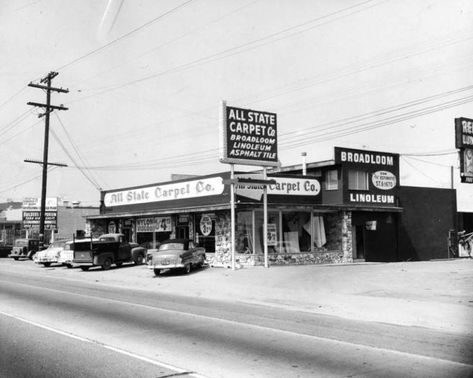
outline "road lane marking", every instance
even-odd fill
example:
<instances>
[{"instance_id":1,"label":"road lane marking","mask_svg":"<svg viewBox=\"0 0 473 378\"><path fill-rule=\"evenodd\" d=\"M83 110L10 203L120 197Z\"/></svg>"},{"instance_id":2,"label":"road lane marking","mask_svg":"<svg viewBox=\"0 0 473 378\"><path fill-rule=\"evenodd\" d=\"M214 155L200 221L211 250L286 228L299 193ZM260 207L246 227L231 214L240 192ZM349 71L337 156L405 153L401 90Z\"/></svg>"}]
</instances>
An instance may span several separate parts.
<instances>
[{"instance_id":1,"label":"road lane marking","mask_svg":"<svg viewBox=\"0 0 473 378\"><path fill-rule=\"evenodd\" d=\"M181 375L187 375L191 377L200 378L208 378L200 374L183 369L177 367L169 364L152 359L106 344L99 341L79 336L72 333L67 332L63 331L23 318L19 316L4 312L0 310L0 314L23 322L36 327L64 336L84 342L100 346L106 349L143 361L159 367L165 368L173 371Z\"/></svg>"},{"instance_id":2,"label":"road lane marking","mask_svg":"<svg viewBox=\"0 0 473 378\"><path fill-rule=\"evenodd\" d=\"M279 332L293 336L304 337L317 340L322 342L326 342L351 347L356 347L399 355L399 356L415 358L431 361L441 362L466 367L473 367L473 364L459 362L441 358L416 354L412 353L399 351L382 347L378 347L345 341L333 339L325 337L299 333L292 331L284 330L253 324L246 323L199 314L195 314L183 311L166 309L138 303L129 302L122 300L101 297L92 295L75 293L49 288L43 288L40 290L47 290L64 294L74 295L86 298L103 301L104 300L124 305L140 307L147 309L169 313L178 314L190 317L196 317L212 321L218 321L232 325L243 326L250 328L259 329L265 331ZM24 283L15 283L15 285L20 285L29 287L38 288ZM10 284L12 282L3 281Z\"/></svg>"}]
</instances>

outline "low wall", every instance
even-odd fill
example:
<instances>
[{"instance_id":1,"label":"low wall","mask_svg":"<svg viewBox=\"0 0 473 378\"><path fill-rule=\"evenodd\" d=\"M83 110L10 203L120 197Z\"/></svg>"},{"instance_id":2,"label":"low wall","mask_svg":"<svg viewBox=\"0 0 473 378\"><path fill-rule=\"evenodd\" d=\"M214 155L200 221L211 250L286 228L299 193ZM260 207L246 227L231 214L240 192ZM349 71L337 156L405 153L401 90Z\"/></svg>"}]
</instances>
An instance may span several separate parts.
<instances>
[{"instance_id":1,"label":"low wall","mask_svg":"<svg viewBox=\"0 0 473 378\"><path fill-rule=\"evenodd\" d=\"M342 251L325 251L321 252L312 252L290 253L275 254L275 253L268 254L268 259L269 265L301 265L324 264L348 263L353 261L345 258ZM235 254L235 263L240 266L264 266L264 255L242 254ZM208 264L212 267L222 267L231 268L231 254L221 254L207 253L206 256Z\"/></svg>"}]
</instances>

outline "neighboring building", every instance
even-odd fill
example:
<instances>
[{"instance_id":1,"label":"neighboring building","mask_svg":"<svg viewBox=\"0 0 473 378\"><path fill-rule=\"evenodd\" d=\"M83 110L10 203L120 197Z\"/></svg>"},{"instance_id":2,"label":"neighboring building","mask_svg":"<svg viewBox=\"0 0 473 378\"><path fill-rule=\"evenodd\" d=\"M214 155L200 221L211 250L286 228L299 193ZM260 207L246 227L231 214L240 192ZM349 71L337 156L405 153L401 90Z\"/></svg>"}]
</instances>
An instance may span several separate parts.
<instances>
[{"instance_id":1,"label":"neighboring building","mask_svg":"<svg viewBox=\"0 0 473 378\"><path fill-rule=\"evenodd\" d=\"M15 239L22 237L29 236L38 237L39 229L39 209L30 210L32 209L25 206L25 202L33 202L38 203L38 198L29 198L28 201L18 202L11 202L0 204L0 244L12 245ZM45 241L48 242L52 239L52 233L54 230L54 238L66 239L71 238L77 231L86 229L86 216L99 214L99 208L92 206L80 206L80 202L59 201L53 211L47 210L47 221L45 233Z\"/></svg>"},{"instance_id":2,"label":"neighboring building","mask_svg":"<svg viewBox=\"0 0 473 378\"><path fill-rule=\"evenodd\" d=\"M4 203L0 203L0 245L12 245L16 238L20 237L21 233L22 225L22 202L17 202L12 201Z\"/></svg>"},{"instance_id":3,"label":"neighboring building","mask_svg":"<svg viewBox=\"0 0 473 378\"><path fill-rule=\"evenodd\" d=\"M349 263L359 261L393 261L447 257L446 239L450 228L454 228L455 191L424 188L399 187L399 155L384 152L357 150L336 147L333 160L280 168L267 174L275 182L268 187L268 245L270 264ZM207 176L186 178L168 182L101 192L101 211L99 215L88 216L93 234L120 231L131 240L140 243L164 240L171 237L190 238L206 248L208 262L214 266L229 266L231 262L230 174L226 172ZM264 261L263 250L263 188L258 184L246 185L238 184L236 190L236 236L235 240L236 260L243 265L262 265ZM236 172L236 178L261 178L261 172L246 173Z\"/></svg>"}]
</instances>

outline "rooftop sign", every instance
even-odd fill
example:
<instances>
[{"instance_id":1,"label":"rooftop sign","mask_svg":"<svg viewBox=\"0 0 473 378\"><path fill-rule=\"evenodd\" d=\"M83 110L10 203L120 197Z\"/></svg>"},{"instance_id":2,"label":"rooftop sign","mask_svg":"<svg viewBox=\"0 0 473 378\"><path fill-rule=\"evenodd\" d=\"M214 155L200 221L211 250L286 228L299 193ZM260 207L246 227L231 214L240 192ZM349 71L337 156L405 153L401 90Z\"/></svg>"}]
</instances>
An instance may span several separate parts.
<instances>
[{"instance_id":1,"label":"rooftop sign","mask_svg":"<svg viewBox=\"0 0 473 378\"><path fill-rule=\"evenodd\" d=\"M456 146L456 148L473 148L473 120L471 119L465 118L456 118L455 121Z\"/></svg>"},{"instance_id":2,"label":"rooftop sign","mask_svg":"<svg viewBox=\"0 0 473 378\"><path fill-rule=\"evenodd\" d=\"M264 166L278 166L277 139L277 115L273 113L227 106L224 102L222 112L220 130L221 135L220 140L221 145L220 152L220 161L223 163Z\"/></svg>"}]
</instances>

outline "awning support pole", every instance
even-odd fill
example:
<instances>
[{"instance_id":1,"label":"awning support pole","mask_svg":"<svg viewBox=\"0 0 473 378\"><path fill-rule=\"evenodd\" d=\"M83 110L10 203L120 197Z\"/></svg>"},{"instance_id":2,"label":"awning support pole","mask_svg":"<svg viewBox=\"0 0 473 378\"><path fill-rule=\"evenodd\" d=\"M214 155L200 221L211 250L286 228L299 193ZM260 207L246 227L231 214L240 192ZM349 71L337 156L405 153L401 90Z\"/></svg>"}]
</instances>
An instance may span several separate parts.
<instances>
[{"instance_id":1,"label":"awning support pole","mask_svg":"<svg viewBox=\"0 0 473 378\"><path fill-rule=\"evenodd\" d=\"M234 181L233 183L235 173L234 170L234 164L230 164L230 177L232 181L231 186L231 193L230 191L231 203L230 205L231 209L231 263L231 269L235 271L235 198L234 194L235 192Z\"/></svg>"},{"instance_id":2,"label":"awning support pole","mask_svg":"<svg viewBox=\"0 0 473 378\"><path fill-rule=\"evenodd\" d=\"M265 268L269 268L268 255L268 242L267 237L268 229L267 231L268 222L268 218L267 197L267 185L264 185L263 194L263 210L264 214L263 227L264 251L264 264ZM263 180L267 180L267 168L263 166Z\"/></svg>"}]
</instances>

